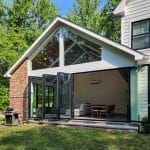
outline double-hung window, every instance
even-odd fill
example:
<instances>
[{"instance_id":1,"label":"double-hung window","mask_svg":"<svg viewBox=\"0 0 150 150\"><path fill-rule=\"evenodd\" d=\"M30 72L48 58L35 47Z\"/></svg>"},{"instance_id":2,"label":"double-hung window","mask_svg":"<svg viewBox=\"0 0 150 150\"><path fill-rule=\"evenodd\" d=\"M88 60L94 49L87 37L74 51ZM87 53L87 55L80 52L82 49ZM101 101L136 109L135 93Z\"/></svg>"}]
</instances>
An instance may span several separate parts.
<instances>
[{"instance_id":1,"label":"double-hung window","mask_svg":"<svg viewBox=\"0 0 150 150\"><path fill-rule=\"evenodd\" d=\"M145 19L147 20L137 21L139 22L134 22L132 25L132 49L139 50L137 49L141 49L150 48L150 19Z\"/></svg>"}]
</instances>

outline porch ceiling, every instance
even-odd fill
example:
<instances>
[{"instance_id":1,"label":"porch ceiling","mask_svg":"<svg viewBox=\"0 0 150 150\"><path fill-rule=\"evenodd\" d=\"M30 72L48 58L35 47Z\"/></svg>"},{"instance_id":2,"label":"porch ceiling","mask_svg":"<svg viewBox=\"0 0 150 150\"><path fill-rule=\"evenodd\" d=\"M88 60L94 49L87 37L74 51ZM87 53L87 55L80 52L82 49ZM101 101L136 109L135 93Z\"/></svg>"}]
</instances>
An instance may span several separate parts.
<instances>
[{"instance_id":1,"label":"porch ceiling","mask_svg":"<svg viewBox=\"0 0 150 150\"><path fill-rule=\"evenodd\" d=\"M41 77L44 73L45 74L57 75L58 72L71 73L78 73L85 72L98 71L105 70L121 68L128 67L124 64L121 65L123 66L119 66L112 64L111 64L105 61L97 61L95 62L87 63L72 65L62 67L50 68L43 69L37 70L33 70L29 72L29 76L37 76Z\"/></svg>"}]
</instances>

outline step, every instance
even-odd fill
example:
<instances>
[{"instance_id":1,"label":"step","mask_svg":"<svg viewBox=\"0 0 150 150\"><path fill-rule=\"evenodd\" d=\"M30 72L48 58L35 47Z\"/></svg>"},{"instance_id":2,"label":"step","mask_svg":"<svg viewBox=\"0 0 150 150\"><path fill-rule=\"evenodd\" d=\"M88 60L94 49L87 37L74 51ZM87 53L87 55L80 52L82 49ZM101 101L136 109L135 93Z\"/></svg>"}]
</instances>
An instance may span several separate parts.
<instances>
[{"instance_id":1,"label":"step","mask_svg":"<svg viewBox=\"0 0 150 150\"><path fill-rule=\"evenodd\" d=\"M75 120L71 120L73 121L69 121L68 124L70 125L79 126L92 127L101 128L114 129L127 130L131 130L138 131L138 125L133 125L129 123L116 122L100 121L85 121Z\"/></svg>"},{"instance_id":2,"label":"step","mask_svg":"<svg viewBox=\"0 0 150 150\"><path fill-rule=\"evenodd\" d=\"M97 128L112 129L121 130L134 131L132 132L136 131L137 133L138 129L138 125L133 124L133 125L129 123L116 122L100 121L96 121L78 120L62 121L40 121L31 120L27 121L30 123L43 124L50 124L57 125L72 126L77 126L86 127Z\"/></svg>"}]
</instances>

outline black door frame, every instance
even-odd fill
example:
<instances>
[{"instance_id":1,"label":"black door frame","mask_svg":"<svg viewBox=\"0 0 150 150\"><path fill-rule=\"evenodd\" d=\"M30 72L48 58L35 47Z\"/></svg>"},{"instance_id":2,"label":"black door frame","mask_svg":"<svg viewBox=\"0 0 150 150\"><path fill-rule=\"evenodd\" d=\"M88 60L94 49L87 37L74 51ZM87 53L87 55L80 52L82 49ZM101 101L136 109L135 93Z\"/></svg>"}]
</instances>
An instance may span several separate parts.
<instances>
[{"instance_id":1,"label":"black door frame","mask_svg":"<svg viewBox=\"0 0 150 150\"><path fill-rule=\"evenodd\" d=\"M128 85L128 90L129 88L128 95L129 93L128 98L129 98L128 102L128 106L127 110L128 108L127 116L128 114L127 118L128 122L131 122L131 97L130 93L131 95L130 90L131 90L130 87L131 82L130 81L131 80L130 76L130 72L132 68L136 68L134 67L122 67L120 68L116 68L112 69L102 70L91 71L83 72L73 73L73 77L74 76L77 74L91 73L94 72L92 73L97 72L112 71L117 70L128 69L129 76L128 79L128 83L129 81ZM117 122L127 122L125 121L114 121ZM73 94L74 92L74 86L73 88ZM74 120L74 116L73 114L73 118ZM112 122L114 122L113 120ZM73 79L74 81L74 78Z\"/></svg>"},{"instance_id":2,"label":"black door frame","mask_svg":"<svg viewBox=\"0 0 150 150\"><path fill-rule=\"evenodd\" d=\"M33 76L29 76L28 79L28 119L32 118L31 115L31 109L30 111L31 107L31 83L35 83L39 84L37 83L42 84L42 77Z\"/></svg>"},{"instance_id":3,"label":"black door frame","mask_svg":"<svg viewBox=\"0 0 150 150\"><path fill-rule=\"evenodd\" d=\"M148 65L148 119L150 122L150 65Z\"/></svg>"},{"instance_id":4,"label":"black door frame","mask_svg":"<svg viewBox=\"0 0 150 150\"><path fill-rule=\"evenodd\" d=\"M86 72L72 73L71 76L71 88L70 86L71 90L70 96L71 102L71 119L74 119L74 76L77 74L82 74L87 73L98 72L109 71L113 70L128 69L129 73L129 80L128 78L129 82L128 84L129 90L129 101L128 105L129 109L128 114L128 119L130 123L131 119L131 110L130 101L131 103L130 94L130 72L131 68L136 68L134 67L124 67L120 68L116 68L114 69L102 70L90 71ZM44 82L43 79L44 75L42 77L30 76L29 75L28 83L29 83L28 87L29 91L28 90L29 97L29 101L28 106L29 110L28 113L29 111L28 115L30 119L30 108L31 92L31 84L32 80L36 80L35 81L40 79L41 80L42 78L42 83L44 86ZM58 85L59 83L58 81L60 80L59 75L60 73L67 74L67 75L71 73L68 73L58 72L57 77L57 97L56 102L57 116L59 120L60 118L60 105L59 101L60 97L59 96L61 95L58 95L60 89ZM42 109L42 119L44 119L44 101L45 101L43 93L45 92L42 91L42 98L43 96L42 103L43 101L42 106L43 104ZM150 91L149 93L149 105L150 103ZM150 113L150 107L149 109L149 115ZM44 74L46 75L47 75L49 74ZM149 73L150 75L150 70ZM43 91L44 89L42 88ZM51 76L50 74L49 76ZM149 67L150 69L150 66Z\"/></svg>"},{"instance_id":5,"label":"black door frame","mask_svg":"<svg viewBox=\"0 0 150 150\"><path fill-rule=\"evenodd\" d=\"M61 81L60 80L60 76L61 74L66 75L70 75L70 81L69 86L71 90L70 89L69 97L70 103L71 107L70 105L71 111L71 118L69 119L74 119L74 74L68 73L58 72L57 75L57 109L58 115L57 113L59 121L61 119L60 116L61 115L60 112L60 101L61 97L60 90Z\"/></svg>"},{"instance_id":6,"label":"black door frame","mask_svg":"<svg viewBox=\"0 0 150 150\"><path fill-rule=\"evenodd\" d=\"M50 82L52 82L56 77L56 75L44 74L43 73L42 80L42 120L45 119L45 115L44 117L45 113L45 101L46 103L45 94L45 87L49 84L45 84L48 83L50 84ZM47 78L49 77L49 81L47 82ZM56 113L57 113L57 112L56 111Z\"/></svg>"}]
</instances>

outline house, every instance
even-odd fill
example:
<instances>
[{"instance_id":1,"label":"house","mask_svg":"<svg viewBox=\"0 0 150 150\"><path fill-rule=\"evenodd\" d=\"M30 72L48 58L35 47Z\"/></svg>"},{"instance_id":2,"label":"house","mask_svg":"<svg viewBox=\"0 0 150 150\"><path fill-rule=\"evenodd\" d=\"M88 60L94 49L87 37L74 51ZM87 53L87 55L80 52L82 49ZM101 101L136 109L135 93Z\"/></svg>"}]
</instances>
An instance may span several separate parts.
<instances>
[{"instance_id":1,"label":"house","mask_svg":"<svg viewBox=\"0 0 150 150\"><path fill-rule=\"evenodd\" d=\"M150 83L150 32L150 4L149 0L122 0L114 12L115 15L121 17L121 44L112 41L106 38L88 30L61 17L57 17L41 35L37 39L13 66L7 71L5 75L10 78L10 107L16 108L22 115L26 119L65 119L63 118L72 119L80 117L84 119L92 117L91 114L91 106L96 105L94 106L102 105L100 106L114 105L114 117L108 118L117 121L125 121L134 122L141 121L144 116L150 117L150 89L149 91ZM98 117L97 113L93 118ZM101 116L107 118L106 116Z\"/></svg>"}]
</instances>

